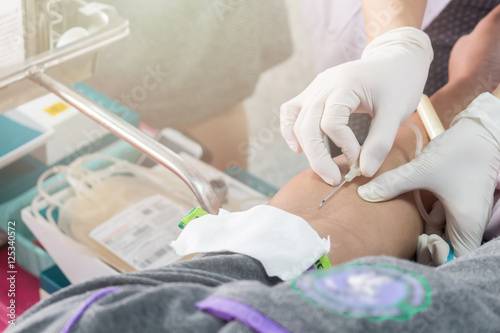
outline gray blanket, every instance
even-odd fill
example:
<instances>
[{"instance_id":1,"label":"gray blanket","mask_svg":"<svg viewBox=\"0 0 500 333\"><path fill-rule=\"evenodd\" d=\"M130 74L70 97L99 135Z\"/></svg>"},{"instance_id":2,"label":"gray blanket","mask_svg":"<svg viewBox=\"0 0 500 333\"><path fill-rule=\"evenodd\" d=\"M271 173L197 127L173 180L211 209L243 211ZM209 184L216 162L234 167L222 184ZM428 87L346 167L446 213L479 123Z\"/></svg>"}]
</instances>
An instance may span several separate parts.
<instances>
[{"instance_id":1,"label":"gray blanket","mask_svg":"<svg viewBox=\"0 0 500 333\"><path fill-rule=\"evenodd\" d=\"M383 256L365 258L327 270L309 272L292 281L284 282L267 276L260 263L244 255L225 253L205 255L197 259L153 270L102 278L66 288L30 309L6 332L60 332L65 326L68 332L247 332L251 328L258 332L498 332L500 325L500 237L468 255L436 268L424 266L408 261Z\"/></svg>"}]
</instances>

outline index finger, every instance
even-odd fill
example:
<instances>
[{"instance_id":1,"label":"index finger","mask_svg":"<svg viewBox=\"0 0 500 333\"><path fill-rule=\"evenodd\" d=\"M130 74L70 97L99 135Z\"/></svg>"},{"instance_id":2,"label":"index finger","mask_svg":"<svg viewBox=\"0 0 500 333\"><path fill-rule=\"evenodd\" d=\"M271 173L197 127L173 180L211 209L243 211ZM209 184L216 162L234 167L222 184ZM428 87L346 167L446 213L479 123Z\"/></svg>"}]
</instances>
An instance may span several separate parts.
<instances>
[{"instance_id":1,"label":"index finger","mask_svg":"<svg viewBox=\"0 0 500 333\"><path fill-rule=\"evenodd\" d=\"M332 159L328 150L323 133L320 126L324 107L324 98L321 96L317 96L313 102L307 106L307 110L303 110L307 116L305 116L300 129L300 135L302 142L302 148L308 159L312 169L328 184L333 185L339 184L341 180L341 174L338 167Z\"/></svg>"}]
</instances>

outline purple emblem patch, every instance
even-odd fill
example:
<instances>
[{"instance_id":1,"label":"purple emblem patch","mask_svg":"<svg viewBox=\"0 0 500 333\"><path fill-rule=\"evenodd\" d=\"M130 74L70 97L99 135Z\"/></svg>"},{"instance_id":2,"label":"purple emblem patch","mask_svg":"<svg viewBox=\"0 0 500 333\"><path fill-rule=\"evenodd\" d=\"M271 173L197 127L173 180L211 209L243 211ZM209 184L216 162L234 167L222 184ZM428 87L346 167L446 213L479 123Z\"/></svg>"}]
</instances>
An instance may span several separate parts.
<instances>
[{"instance_id":1,"label":"purple emblem patch","mask_svg":"<svg viewBox=\"0 0 500 333\"><path fill-rule=\"evenodd\" d=\"M292 288L300 297L314 304L347 317L366 318L375 321L380 321L389 319L396 320L404 320L416 313L424 310L429 305L431 297L431 288L425 279L410 272L404 271L392 266L363 264L355 263L340 266L336 268L324 271L316 271L302 276L293 281Z\"/></svg>"}]
</instances>

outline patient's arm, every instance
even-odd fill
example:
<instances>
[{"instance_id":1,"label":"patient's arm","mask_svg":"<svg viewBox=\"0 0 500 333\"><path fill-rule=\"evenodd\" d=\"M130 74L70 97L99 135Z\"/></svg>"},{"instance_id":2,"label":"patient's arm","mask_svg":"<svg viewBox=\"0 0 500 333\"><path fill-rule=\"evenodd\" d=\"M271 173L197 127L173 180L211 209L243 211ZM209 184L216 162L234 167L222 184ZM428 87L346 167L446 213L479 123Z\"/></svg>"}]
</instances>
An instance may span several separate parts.
<instances>
[{"instance_id":1,"label":"patient's arm","mask_svg":"<svg viewBox=\"0 0 500 333\"><path fill-rule=\"evenodd\" d=\"M362 200L356 193L357 187L369 180L361 177L347 184L322 207L318 207L321 200L333 189L321 180L310 168L294 178L271 200L269 204L303 217L323 237L330 236L332 245L329 255L332 263L340 263L363 256L384 254L404 258L410 258L416 249L418 235L422 233L422 221L415 205L412 193L408 193L388 202L378 203L369 203ZM455 116L460 112L481 93L487 91L492 92L500 80L498 53L500 49L500 39L497 32L500 25L500 5L480 22L471 34L460 39L451 55L449 72L450 81L430 99L446 129ZM405 128L401 128L396 139L393 149L377 174L393 169L409 161L415 149L414 133ZM341 156L335 160L344 175L348 170L346 160ZM425 132L418 116L415 114L408 120L419 126L427 141ZM435 199L431 196L426 196L423 201L428 211ZM500 99L500 85L494 93Z\"/></svg>"},{"instance_id":2,"label":"patient's arm","mask_svg":"<svg viewBox=\"0 0 500 333\"><path fill-rule=\"evenodd\" d=\"M422 231L422 221L415 205L412 193L408 193L388 202L378 203L369 203L362 200L356 193L357 187L367 182L370 179L360 177L347 184L322 207L318 207L321 200L333 189L321 180L310 168L294 178L271 200L270 204L304 218L323 237L330 236L332 245L329 255L332 263L342 263L363 256L384 254L404 258L410 258L415 253L418 236ZM500 25L500 5L485 17L469 36L463 38L458 42L450 58L450 81L430 99L446 129L455 116L460 112L481 93L487 91L491 92L499 81L498 62L498 54L500 42L497 32ZM377 174L393 169L409 161L415 149L415 141L413 132L405 128L401 128L396 139L393 149ZM349 170L345 160L342 156L335 159L344 175ZM415 113L409 121L419 126L425 139L428 140L419 118ZM425 206L428 211L435 200L431 195L423 196ZM500 85L494 93L500 99Z\"/></svg>"},{"instance_id":3,"label":"patient's arm","mask_svg":"<svg viewBox=\"0 0 500 333\"><path fill-rule=\"evenodd\" d=\"M320 208L319 203L332 191L332 187L323 182L312 169L308 169L296 176L279 191L269 204L302 217L323 237L331 236L331 249L329 257L333 264L345 262L359 257L373 255L389 255L402 258L409 258L415 253L418 237L423 231L423 224L415 204L412 193L408 193L388 202L380 203L369 203L362 200L357 194L357 187L369 181L366 177L358 177L350 183L346 183L331 199ZM392 150L377 174L393 169L409 161L414 155L416 142L414 132L405 127L401 127ZM348 172L348 166L344 157L340 156L334 159L344 175ZM427 144L425 131L418 117L415 113L409 120L420 128ZM427 209L432 204L430 200L426 200Z\"/></svg>"},{"instance_id":4,"label":"patient's arm","mask_svg":"<svg viewBox=\"0 0 500 333\"><path fill-rule=\"evenodd\" d=\"M370 180L363 177L358 177L350 183L346 183L321 209L318 204L334 189L325 183L310 168L296 176L279 191L269 204L304 218L322 237L330 236L331 242L330 260L334 264L345 262L364 256L379 255L387 255L403 258L411 258L415 252L419 235L423 232L423 223L414 201L413 193L407 193L387 202L371 203L363 201L357 194L357 188ZM414 132L403 126L399 131L393 147L385 162L375 176L406 163L414 156L416 142ZM453 107L466 97L477 94L477 87L471 86L469 91L464 91L464 84L451 82L447 86L430 99L434 102L438 97L437 112L440 117L454 117L460 110ZM423 134L424 146L429 142L425 130L417 114L414 114L408 121L418 126ZM348 171L348 166L344 156L339 156L335 160L344 176ZM436 199L428 193L423 194L424 205L428 212ZM495 93L500 95L500 86ZM454 114L449 113L454 108Z\"/></svg>"}]
</instances>

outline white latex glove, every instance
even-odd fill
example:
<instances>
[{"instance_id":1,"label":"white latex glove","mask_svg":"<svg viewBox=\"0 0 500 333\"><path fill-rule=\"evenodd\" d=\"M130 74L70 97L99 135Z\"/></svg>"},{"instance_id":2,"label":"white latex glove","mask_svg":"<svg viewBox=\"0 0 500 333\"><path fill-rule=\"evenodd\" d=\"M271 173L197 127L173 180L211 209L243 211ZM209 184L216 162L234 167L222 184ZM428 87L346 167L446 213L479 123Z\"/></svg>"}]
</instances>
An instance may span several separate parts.
<instances>
[{"instance_id":1,"label":"white latex glove","mask_svg":"<svg viewBox=\"0 0 500 333\"><path fill-rule=\"evenodd\" d=\"M447 242L442 239L439 235L433 234L429 235L425 234L421 234L418 239L417 252L417 262L424 265L434 266L438 266L443 264L447 262L449 254L449 246Z\"/></svg>"},{"instance_id":2,"label":"white latex glove","mask_svg":"<svg viewBox=\"0 0 500 333\"><path fill-rule=\"evenodd\" d=\"M453 120L452 127L431 141L419 156L410 162L398 168L380 175L369 183L358 188L358 194L366 201L376 202L388 200L408 191L423 189L433 192L441 202L446 216L445 232L452 244L457 258L480 246L484 231L490 216L497 176L500 165L500 100L488 93L481 95Z\"/></svg>"},{"instance_id":3,"label":"white latex glove","mask_svg":"<svg viewBox=\"0 0 500 333\"><path fill-rule=\"evenodd\" d=\"M444 235L444 231L446 224L446 213L441 201L436 201L433 206L429 214L429 218L424 225L424 234L419 235L416 256L416 261L421 264L433 266L438 266L454 258L454 253L450 253L450 246L448 242L442 238Z\"/></svg>"},{"instance_id":4,"label":"white latex glove","mask_svg":"<svg viewBox=\"0 0 500 333\"><path fill-rule=\"evenodd\" d=\"M332 185L340 183L341 177L339 169L329 156L324 139L325 133L342 151L352 167L359 158L362 175L371 176L377 171L391 149L399 126L414 112L420 100L433 56L432 47L428 36L420 30L409 27L405 27L392 30L376 38L366 47L360 60L346 63L329 69L318 75L302 93L281 106L281 132L290 148L297 153L304 151L313 169L327 183ZM350 114L359 107L363 111L368 112L375 118L360 155L360 146L351 129L347 126Z\"/></svg>"}]
</instances>

